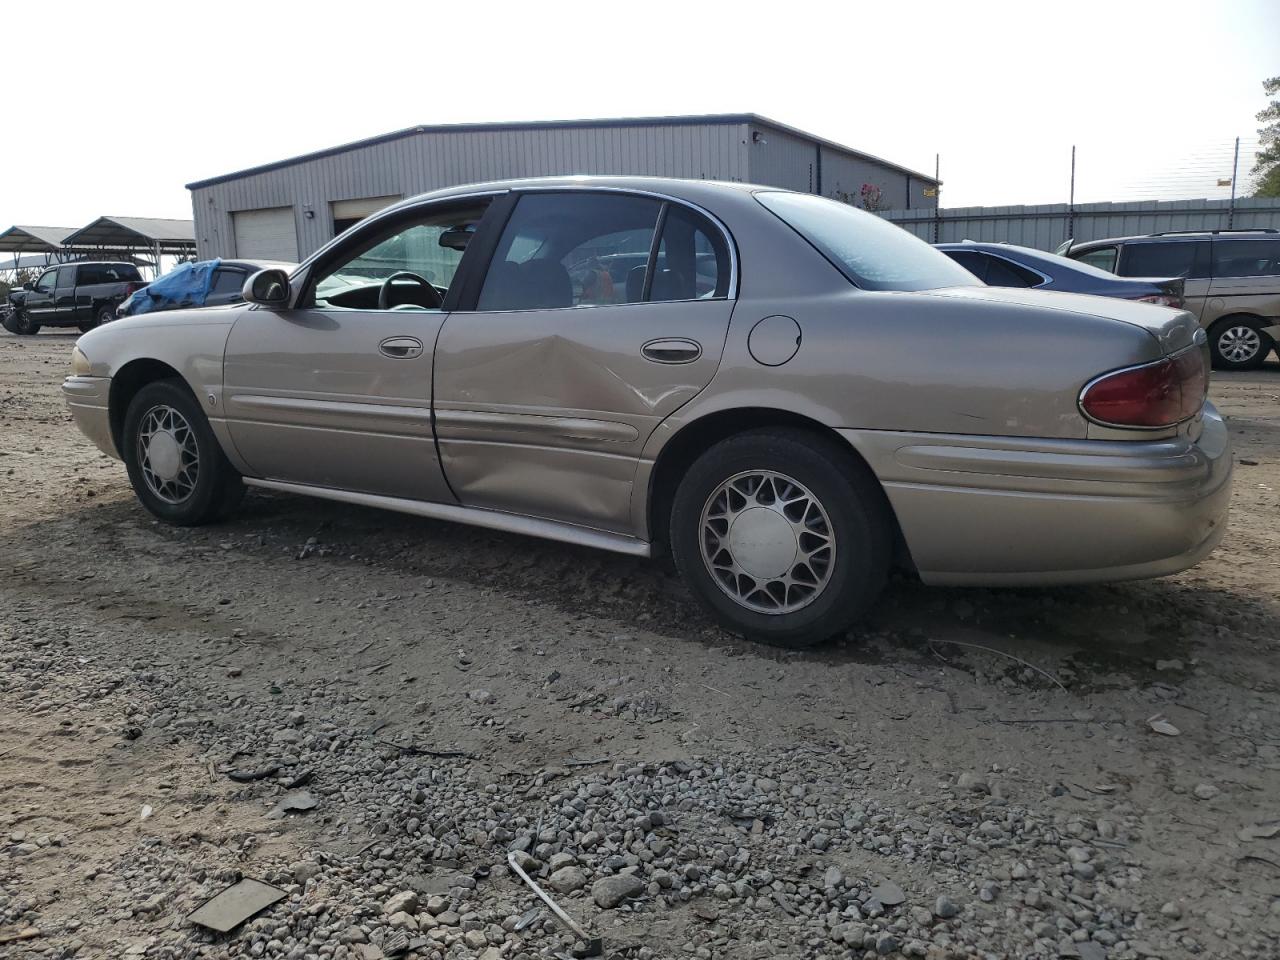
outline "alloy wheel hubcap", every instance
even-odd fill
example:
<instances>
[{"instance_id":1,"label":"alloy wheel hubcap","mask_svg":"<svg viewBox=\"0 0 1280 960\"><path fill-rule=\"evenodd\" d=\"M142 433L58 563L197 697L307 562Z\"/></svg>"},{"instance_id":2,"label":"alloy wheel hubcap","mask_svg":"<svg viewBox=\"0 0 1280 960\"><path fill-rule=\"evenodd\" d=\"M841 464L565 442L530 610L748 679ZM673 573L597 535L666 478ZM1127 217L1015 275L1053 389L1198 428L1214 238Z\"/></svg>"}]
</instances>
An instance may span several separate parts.
<instances>
[{"instance_id":1,"label":"alloy wheel hubcap","mask_svg":"<svg viewBox=\"0 0 1280 960\"><path fill-rule=\"evenodd\" d=\"M702 510L700 525L701 555L706 568L723 592L740 605L757 613L786 614L802 609L818 597L829 582L834 565L836 541L826 510L809 490L789 476L773 471L745 471L726 480L713 491Z\"/></svg>"},{"instance_id":2,"label":"alloy wheel hubcap","mask_svg":"<svg viewBox=\"0 0 1280 960\"><path fill-rule=\"evenodd\" d=\"M1248 326L1240 325L1228 329L1221 334L1218 341L1218 346L1220 354L1229 361L1238 363L1250 360L1260 350L1261 342L1259 332Z\"/></svg>"},{"instance_id":3,"label":"alloy wheel hubcap","mask_svg":"<svg viewBox=\"0 0 1280 960\"><path fill-rule=\"evenodd\" d=\"M143 416L137 438L138 460L145 483L151 492L166 503L177 505L189 498L194 491L199 473L199 452L193 432L188 422L178 410L166 405L159 405L152 408Z\"/></svg>"}]
</instances>

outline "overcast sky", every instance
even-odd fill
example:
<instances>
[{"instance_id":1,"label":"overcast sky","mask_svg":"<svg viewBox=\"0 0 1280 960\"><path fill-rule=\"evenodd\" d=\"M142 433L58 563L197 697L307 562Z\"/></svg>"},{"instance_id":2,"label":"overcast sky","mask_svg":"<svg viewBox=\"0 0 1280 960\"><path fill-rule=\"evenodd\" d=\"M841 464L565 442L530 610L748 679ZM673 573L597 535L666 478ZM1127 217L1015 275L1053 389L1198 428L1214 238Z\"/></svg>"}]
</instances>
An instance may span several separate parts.
<instances>
[{"instance_id":1,"label":"overcast sky","mask_svg":"<svg viewBox=\"0 0 1280 960\"><path fill-rule=\"evenodd\" d=\"M10 99L0 173L0 230L12 223L77 226L101 214L190 217L186 182L417 124L752 111L927 173L940 152L944 206L1066 201L1072 143L1079 145L1077 200L1226 196L1216 180L1231 176L1231 139L1240 134L1253 149L1264 77L1280 74L1280 0L1015 2L777 3L572 3L280 2L224 0L216 5L58 1L54 21L25 18L26 28L5 32L4 73L22 84L23 96Z\"/></svg>"}]
</instances>

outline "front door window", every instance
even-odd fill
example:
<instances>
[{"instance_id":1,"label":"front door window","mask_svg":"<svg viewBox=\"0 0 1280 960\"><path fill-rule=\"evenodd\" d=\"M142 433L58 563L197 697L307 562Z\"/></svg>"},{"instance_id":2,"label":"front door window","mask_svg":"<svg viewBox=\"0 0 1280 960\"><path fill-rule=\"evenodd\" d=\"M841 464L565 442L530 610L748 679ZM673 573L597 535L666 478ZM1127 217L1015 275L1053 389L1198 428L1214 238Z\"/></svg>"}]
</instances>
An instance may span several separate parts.
<instances>
[{"instance_id":1,"label":"front door window","mask_svg":"<svg viewBox=\"0 0 1280 960\"><path fill-rule=\"evenodd\" d=\"M319 309L360 310L409 310L440 309L458 270L467 245L488 205L488 200L429 211L372 232L320 270L313 288L314 306Z\"/></svg>"}]
</instances>

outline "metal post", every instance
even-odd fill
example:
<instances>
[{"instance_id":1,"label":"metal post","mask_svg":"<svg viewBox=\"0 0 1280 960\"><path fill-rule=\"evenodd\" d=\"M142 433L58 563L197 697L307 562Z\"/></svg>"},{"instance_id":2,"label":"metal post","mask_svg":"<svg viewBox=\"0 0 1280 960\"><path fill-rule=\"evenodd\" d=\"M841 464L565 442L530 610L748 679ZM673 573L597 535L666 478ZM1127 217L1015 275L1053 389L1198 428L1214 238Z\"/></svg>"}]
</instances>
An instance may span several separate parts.
<instances>
[{"instance_id":1,"label":"metal post","mask_svg":"<svg viewBox=\"0 0 1280 960\"><path fill-rule=\"evenodd\" d=\"M940 240L941 200L940 175L940 153L935 153L935 215L933 219L933 241L936 245Z\"/></svg>"},{"instance_id":2,"label":"metal post","mask_svg":"<svg viewBox=\"0 0 1280 960\"><path fill-rule=\"evenodd\" d=\"M1231 179L1231 192L1228 211L1228 216L1227 229L1232 231L1234 223L1234 209L1237 191L1236 186L1238 170L1239 149L1240 141L1238 135L1235 139L1233 163L1233 167Z\"/></svg>"},{"instance_id":3,"label":"metal post","mask_svg":"<svg viewBox=\"0 0 1280 960\"><path fill-rule=\"evenodd\" d=\"M1076 172L1076 146L1073 145L1071 151L1071 167L1069 197L1069 206L1065 241L1073 239L1074 233L1074 203Z\"/></svg>"}]
</instances>

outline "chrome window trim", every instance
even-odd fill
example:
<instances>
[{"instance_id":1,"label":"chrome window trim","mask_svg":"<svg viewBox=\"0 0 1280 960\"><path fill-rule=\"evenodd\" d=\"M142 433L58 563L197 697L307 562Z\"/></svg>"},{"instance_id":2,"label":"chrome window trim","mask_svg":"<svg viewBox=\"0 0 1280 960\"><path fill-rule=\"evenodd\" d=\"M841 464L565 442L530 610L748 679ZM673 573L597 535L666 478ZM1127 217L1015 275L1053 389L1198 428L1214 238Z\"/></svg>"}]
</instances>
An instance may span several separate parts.
<instances>
[{"instance_id":1,"label":"chrome window trim","mask_svg":"<svg viewBox=\"0 0 1280 960\"><path fill-rule=\"evenodd\" d=\"M738 248L732 234L720 218L699 204L664 193L633 188L586 184L562 184L492 189L425 200L405 200L381 211L361 223L363 227L400 214L417 206L426 206L487 197L494 198L513 193L518 194L538 192L565 193L601 192L640 196L680 205L701 215L710 221L720 233L727 247L730 263L728 291L724 297L705 298L710 302L737 301L740 276ZM290 308L299 291L306 288L307 274L314 261L345 236L345 232L335 237L304 260L289 276L291 292ZM627 306L632 304L584 304L545 309L559 310L572 310L586 307ZM641 301L645 303L691 303L704 302L703 297L688 300ZM459 313L512 313L528 311L459 311Z\"/></svg>"}]
</instances>

